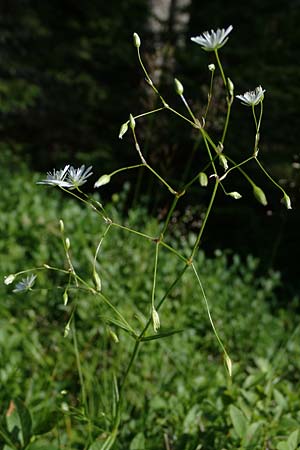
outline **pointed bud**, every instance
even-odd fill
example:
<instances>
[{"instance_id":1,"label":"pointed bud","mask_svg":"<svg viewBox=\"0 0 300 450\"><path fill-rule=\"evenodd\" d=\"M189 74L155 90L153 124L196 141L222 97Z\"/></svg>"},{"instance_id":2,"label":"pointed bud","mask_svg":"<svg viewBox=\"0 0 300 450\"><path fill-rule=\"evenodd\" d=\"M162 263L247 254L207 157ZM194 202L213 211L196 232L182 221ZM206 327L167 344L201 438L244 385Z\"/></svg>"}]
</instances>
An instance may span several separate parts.
<instances>
[{"instance_id":1,"label":"pointed bud","mask_svg":"<svg viewBox=\"0 0 300 450\"><path fill-rule=\"evenodd\" d=\"M184 88L180 81L176 78L174 80L175 89L176 93L180 96L183 95L184 89Z\"/></svg>"},{"instance_id":2,"label":"pointed bud","mask_svg":"<svg viewBox=\"0 0 300 450\"><path fill-rule=\"evenodd\" d=\"M127 132L128 128L128 120L127 122L123 123L120 128L119 135L119 139L122 139L124 134Z\"/></svg>"},{"instance_id":3,"label":"pointed bud","mask_svg":"<svg viewBox=\"0 0 300 450\"><path fill-rule=\"evenodd\" d=\"M227 78L227 84L229 93L231 97L234 97L234 85L231 79L229 78Z\"/></svg>"},{"instance_id":4,"label":"pointed bud","mask_svg":"<svg viewBox=\"0 0 300 450\"><path fill-rule=\"evenodd\" d=\"M66 306L68 302L68 294L66 290L63 295L63 302L64 306Z\"/></svg>"},{"instance_id":5,"label":"pointed bud","mask_svg":"<svg viewBox=\"0 0 300 450\"><path fill-rule=\"evenodd\" d=\"M243 196L236 191L232 191L234 192L230 192L226 195L228 195L232 197L237 200L238 199L239 199Z\"/></svg>"},{"instance_id":6,"label":"pointed bud","mask_svg":"<svg viewBox=\"0 0 300 450\"><path fill-rule=\"evenodd\" d=\"M225 171L228 169L228 163L226 157L222 154L220 154L219 157L219 163L221 164Z\"/></svg>"},{"instance_id":7,"label":"pointed bud","mask_svg":"<svg viewBox=\"0 0 300 450\"><path fill-rule=\"evenodd\" d=\"M219 142L218 147L217 145L216 150L217 154L219 154L219 155L223 152L224 146L222 142Z\"/></svg>"},{"instance_id":8,"label":"pointed bud","mask_svg":"<svg viewBox=\"0 0 300 450\"><path fill-rule=\"evenodd\" d=\"M130 126L133 131L135 129L135 125L136 125L134 117L133 118L132 114L130 114Z\"/></svg>"},{"instance_id":9,"label":"pointed bud","mask_svg":"<svg viewBox=\"0 0 300 450\"><path fill-rule=\"evenodd\" d=\"M199 182L202 187L206 187L208 184L208 178L206 174L207 173L201 172L200 171L199 178Z\"/></svg>"},{"instance_id":10,"label":"pointed bud","mask_svg":"<svg viewBox=\"0 0 300 450\"><path fill-rule=\"evenodd\" d=\"M60 219L59 222L60 229L61 233L64 233L64 223L62 219Z\"/></svg>"},{"instance_id":11,"label":"pointed bud","mask_svg":"<svg viewBox=\"0 0 300 450\"><path fill-rule=\"evenodd\" d=\"M97 188L104 185L109 183L111 179L111 176L106 174L102 175L96 182L95 181L94 188Z\"/></svg>"},{"instance_id":12,"label":"pointed bud","mask_svg":"<svg viewBox=\"0 0 300 450\"><path fill-rule=\"evenodd\" d=\"M69 320L65 327L64 331L64 335L65 339L69 334L70 330L70 320Z\"/></svg>"},{"instance_id":13,"label":"pointed bud","mask_svg":"<svg viewBox=\"0 0 300 450\"><path fill-rule=\"evenodd\" d=\"M101 288L102 286L100 277L96 271L93 272L94 283L95 282L96 289L99 293L101 290Z\"/></svg>"},{"instance_id":14,"label":"pointed bud","mask_svg":"<svg viewBox=\"0 0 300 450\"><path fill-rule=\"evenodd\" d=\"M133 34L133 38L134 46L137 48L139 48L141 44L141 41L139 35L136 33Z\"/></svg>"},{"instance_id":15,"label":"pointed bud","mask_svg":"<svg viewBox=\"0 0 300 450\"><path fill-rule=\"evenodd\" d=\"M264 206L266 206L268 202L267 201L266 197L262 189L255 185L253 187L253 193L257 200Z\"/></svg>"},{"instance_id":16,"label":"pointed bud","mask_svg":"<svg viewBox=\"0 0 300 450\"><path fill-rule=\"evenodd\" d=\"M69 250L70 246L70 239L67 237L65 240L66 249Z\"/></svg>"},{"instance_id":17,"label":"pointed bud","mask_svg":"<svg viewBox=\"0 0 300 450\"><path fill-rule=\"evenodd\" d=\"M209 64L208 67L209 71L214 72L215 70L215 64L211 63L213 64Z\"/></svg>"},{"instance_id":18,"label":"pointed bud","mask_svg":"<svg viewBox=\"0 0 300 450\"><path fill-rule=\"evenodd\" d=\"M119 343L119 339L116 333L109 327L108 328L108 332L111 338L112 338L115 343Z\"/></svg>"},{"instance_id":19,"label":"pointed bud","mask_svg":"<svg viewBox=\"0 0 300 450\"><path fill-rule=\"evenodd\" d=\"M154 307L152 309L152 319L153 329L156 334L157 332L160 327L160 319L158 313Z\"/></svg>"},{"instance_id":20,"label":"pointed bud","mask_svg":"<svg viewBox=\"0 0 300 450\"><path fill-rule=\"evenodd\" d=\"M232 362L228 355L226 353L224 357L225 358L225 362L230 378L232 375Z\"/></svg>"},{"instance_id":21,"label":"pointed bud","mask_svg":"<svg viewBox=\"0 0 300 450\"><path fill-rule=\"evenodd\" d=\"M15 280L16 276L15 274L11 274L9 275L4 277L4 284L7 285L11 284L14 280Z\"/></svg>"},{"instance_id":22,"label":"pointed bud","mask_svg":"<svg viewBox=\"0 0 300 450\"><path fill-rule=\"evenodd\" d=\"M282 201L285 205L287 209L292 209L290 197L285 193L283 199L282 197Z\"/></svg>"}]
</instances>

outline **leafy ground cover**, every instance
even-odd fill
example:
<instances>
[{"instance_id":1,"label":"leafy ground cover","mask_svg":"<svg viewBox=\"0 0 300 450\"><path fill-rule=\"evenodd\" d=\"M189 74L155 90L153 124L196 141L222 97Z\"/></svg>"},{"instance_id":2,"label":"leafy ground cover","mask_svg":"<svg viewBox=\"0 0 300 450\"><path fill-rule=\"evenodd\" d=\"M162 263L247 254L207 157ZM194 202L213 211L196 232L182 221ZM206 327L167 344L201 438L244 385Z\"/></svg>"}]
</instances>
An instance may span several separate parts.
<instances>
[{"instance_id":1,"label":"leafy ground cover","mask_svg":"<svg viewBox=\"0 0 300 450\"><path fill-rule=\"evenodd\" d=\"M215 322L233 361L233 378L228 378L199 293L195 290L191 272L187 272L181 283L173 290L161 311L162 332L171 328L181 331L158 341L154 340L143 345L130 378L125 400L126 404L122 427L115 450L187 450L246 449L293 450L298 448L300 415L299 385L300 361L298 318L293 309L298 301L289 299L288 309L279 308L276 302L276 288L281 284L278 273L261 274L259 262L250 256L245 261L229 252L216 251L214 258L207 258L200 252L197 259ZM40 270L34 291L16 295L10 286L1 286L0 317L0 449L56 450L61 449L101 449L113 417L111 398L114 394L114 374L125 369L132 346L129 336L114 325L104 304L85 292L71 292L68 305L63 304L64 280L54 271L51 278ZM90 276L95 248L103 229L96 215L72 201L64 202L57 192L43 191L35 185L36 177L25 172L16 178L10 172L2 176L6 187L1 196L1 252L0 271L2 276L30 267L46 264L65 266L58 221L62 218L71 243L73 262L78 272L86 277ZM154 246L136 236L126 234L121 230L114 230L112 239L103 242L100 270L103 287L128 318L135 320L137 328L142 327L148 315L151 281ZM114 195L109 208L112 216L151 235L157 227L156 219L150 218L142 208L121 213L122 195ZM178 260L162 252L157 295L163 292L180 268ZM76 304L74 326L66 338L63 333ZM184 249L194 236L190 234L186 237L171 243Z\"/></svg>"}]
</instances>

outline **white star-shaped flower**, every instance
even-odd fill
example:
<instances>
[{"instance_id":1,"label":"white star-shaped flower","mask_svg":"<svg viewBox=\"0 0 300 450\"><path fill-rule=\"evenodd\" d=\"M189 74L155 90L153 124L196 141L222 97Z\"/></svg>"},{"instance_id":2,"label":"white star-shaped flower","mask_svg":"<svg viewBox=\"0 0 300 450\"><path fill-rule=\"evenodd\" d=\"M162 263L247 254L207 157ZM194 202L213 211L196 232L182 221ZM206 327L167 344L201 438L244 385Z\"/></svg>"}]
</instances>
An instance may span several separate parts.
<instances>
[{"instance_id":1,"label":"white star-shaped flower","mask_svg":"<svg viewBox=\"0 0 300 450\"><path fill-rule=\"evenodd\" d=\"M210 32L206 31L200 35L192 38L190 39L201 46L203 50L208 51L214 51L224 46L227 42L229 33L232 31L233 28L231 24L227 29L217 29L216 31L212 30Z\"/></svg>"},{"instance_id":2,"label":"white star-shaped flower","mask_svg":"<svg viewBox=\"0 0 300 450\"><path fill-rule=\"evenodd\" d=\"M265 91L261 86L257 86L254 91L248 91L246 92L242 95L238 95L236 96L240 101L241 99L242 104L246 106L255 106L264 100L264 95Z\"/></svg>"}]
</instances>

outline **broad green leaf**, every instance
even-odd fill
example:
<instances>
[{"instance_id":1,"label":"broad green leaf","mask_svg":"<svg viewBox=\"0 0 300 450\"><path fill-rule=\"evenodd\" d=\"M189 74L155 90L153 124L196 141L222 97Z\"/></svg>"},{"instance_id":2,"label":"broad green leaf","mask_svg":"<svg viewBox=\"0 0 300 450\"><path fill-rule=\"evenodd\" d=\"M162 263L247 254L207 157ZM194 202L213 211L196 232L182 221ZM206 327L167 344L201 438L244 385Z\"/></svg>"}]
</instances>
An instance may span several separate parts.
<instances>
[{"instance_id":1,"label":"broad green leaf","mask_svg":"<svg viewBox=\"0 0 300 450\"><path fill-rule=\"evenodd\" d=\"M25 405L20 399L16 399L14 402L17 410L20 421L22 437L23 445L25 447L27 446L30 440L31 436L32 425L32 421L30 413L28 409Z\"/></svg>"},{"instance_id":2,"label":"broad green leaf","mask_svg":"<svg viewBox=\"0 0 300 450\"><path fill-rule=\"evenodd\" d=\"M259 437L260 431L261 426L263 425L263 421L258 421L260 422L255 422L249 425L247 429L246 434L243 440L243 445L246 446L250 444L250 442L253 446Z\"/></svg>"},{"instance_id":3,"label":"broad green leaf","mask_svg":"<svg viewBox=\"0 0 300 450\"><path fill-rule=\"evenodd\" d=\"M232 422L235 431L238 436L238 437L242 439L246 434L248 423L246 418L242 411L234 405L230 405L229 408L229 412Z\"/></svg>"},{"instance_id":4,"label":"broad green leaf","mask_svg":"<svg viewBox=\"0 0 300 450\"><path fill-rule=\"evenodd\" d=\"M287 401L286 399L281 392L276 389L274 389L273 392L274 398L277 404L283 409L285 409L287 405Z\"/></svg>"},{"instance_id":5,"label":"broad green leaf","mask_svg":"<svg viewBox=\"0 0 300 450\"><path fill-rule=\"evenodd\" d=\"M286 441L282 441L278 443L276 448L278 449L276 450L289 450L289 447L287 442Z\"/></svg>"},{"instance_id":6,"label":"broad green leaf","mask_svg":"<svg viewBox=\"0 0 300 450\"><path fill-rule=\"evenodd\" d=\"M40 435L44 434L48 432L54 427L57 422L59 415L60 414L56 411L48 410L50 411L45 410L47 411L41 411L37 416L39 417L34 417L34 422L32 434L35 435Z\"/></svg>"},{"instance_id":7,"label":"broad green leaf","mask_svg":"<svg viewBox=\"0 0 300 450\"><path fill-rule=\"evenodd\" d=\"M297 431L292 432L289 436L287 441L289 449L290 450L296 450L298 445L299 435L299 430L295 430Z\"/></svg>"},{"instance_id":8,"label":"broad green leaf","mask_svg":"<svg viewBox=\"0 0 300 450\"><path fill-rule=\"evenodd\" d=\"M145 450L145 438L143 433L141 432L135 436L130 445L129 450Z\"/></svg>"}]
</instances>

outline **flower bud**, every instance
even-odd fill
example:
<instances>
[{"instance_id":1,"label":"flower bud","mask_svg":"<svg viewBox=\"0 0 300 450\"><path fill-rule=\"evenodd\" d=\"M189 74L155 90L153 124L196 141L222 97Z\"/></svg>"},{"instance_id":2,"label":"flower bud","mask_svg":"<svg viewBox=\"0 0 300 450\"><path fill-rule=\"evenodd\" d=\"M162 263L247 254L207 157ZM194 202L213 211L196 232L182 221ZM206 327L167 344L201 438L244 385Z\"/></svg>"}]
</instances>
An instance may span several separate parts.
<instances>
[{"instance_id":1,"label":"flower bud","mask_svg":"<svg viewBox=\"0 0 300 450\"><path fill-rule=\"evenodd\" d=\"M206 187L208 184L208 178L206 174L207 173L201 172L200 171L199 178L199 182L202 187Z\"/></svg>"},{"instance_id":2,"label":"flower bud","mask_svg":"<svg viewBox=\"0 0 300 450\"><path fill-rule=\"evenodd\" d=\"M109 327L108 328L108 332L111 338L112 338L115 343L119 343L119 339L116 333Z\"/></svg>"},{"instance_id":3,"label":"flower bud","mask_svg":"<svg viewBox=\"0 0 300 450\"><path fill-rule=\"evenodd\" d=\"M228 170L228 163L226 157L222 154L220 154L219 157L219 161L222 166L226 172L227 168Z\"/></svg>"},{"instance_id":4,"label":"flower bud","mask_svg":"<svg viewBox=\"0 0 300 450\"><path fill-rule=\"evenodd\" d=\"M96 271L94 271L93 274L93 276L96 288L96 289L99 293L101 290L102 284L101 286L101 281L100 277Z\"/></svg>"},{"instance_id":5,"label":"flower bud","mask_svg":"<svg viewBox=\"0 0 300 450\"><path fill-rule=\"evenodd\" d=\"M66 290L63 295L63 300L64 306L66 306L68 302L68 294Z\"/></svg>"},{"instance_id":6,"label":"flower bud","mask_svg":"<svg viewBox=\"0 0 300 450\"><path fill-rule=\"evenodd\" d=\"M133 116L132 115L131 113L130 116L130 126L133 131L135 128L135 120Z\"/></svg>"},{"instance_id":7,"label":"flower bud","mask_svg":"<svg viewBox=\"0 0 300 450\"><path fill-rule=\"evenodd\" d=\"M67 237L65 240L66 249L69 250L70 246L70 239Z\"/></svg>"},{"instance_id":8,"label":"flower bud","mask_svg":"<svg viewBox=\"0 0 300 450\"><path fill-rule=\"evenodd\" d=\"M154 307L152 309L152 319L153 329L156 334L157 332L160 327L160 319L158 313Z\"/></svg>"},{"instance_id":9,"label":"flower bud","mask_svg":"<svg viewBox=\"0 0 300 450\"><path fill-rule=\"evenodd\" d=\"M9 275L4 277L4 284L7 285L11 284L14 280L15 280L16 276L15 274L11 274Z\"/></svg>"},{"instance_id":10,"label":"flower bud","mask_svg":"<svg viewBox=\"0 0 300 450\"><path fill-rule=\"evenodd\" d=\"M227 84L229 93L232 98L234 95L234 85L231 79L229 78L227 78Z\"/></svg>"},{"instance_id":11,"label":"flower bud","mask_svg":"<svg viewBox=\"0 0 300 450\"><path fill-rule=\"evenodd\" d=\"M286 194L284 194L284 198L283 196L282 201L285 205L287 209L292 209L290 197Z\"/></svg>"},{"instance_id":12,"label":"flower bud","mask_svg":"<svg viewBox=\"0 0 300 450\"><path fill-rule=\"evenodd\" d=\"M211 63L213 64L209 64L208 67L209 71L214 72L215 70L215 64Z\"/></svg>"},{"instance_id":13,"label":"flower bud","mask_svg":"<svg viewBox=\"0 0 300 450\"><path fill-rule=\"evenodd\" d=\"M234 192L230 192L226 195L228 195L234 198L235 199L239 199L243 196L236 191L232 191Z\"/></svg>"},{"instance_id":14,"label":"flower bud","mask_svg":"<svg viewBox=\"0 0 300 450\"><path fill-rule=\"evenodd\" d=\"M136 33L133 34L133 38L134 46L137 48L139 48L141 44L141 41L139 35Z\"/></svg>"},{"instance_id":15,"label":"flower bud","mask_svg":"<svg viewBox=\"0 0 300 450\"><path fill-rule=\"evenodd\" d=\"M127 122L123 123L120 128L119 135L119 139L122 139L124 134L127 132L128 128L128 120Z\"/></svg>"},{"instance_id":16,"label":"flower bud","mask_svg":"<svg viewBox=\"0 0 300 450\"><path fill-rule=\"evenodd\" d=\"M225 362L230 378L232 375L232 362L228 355L226 354L225 353L224 360L225 358Z\"/></svg>"},{"instance_id":17,"label":"flower bud","mask_svg":"<svg viewBox=\"0 0 300 450\"><path fill-rule=\"evenodd\" d=\"M104 185L109 183L111 179L111 176L106 174L102 175L96 182L95 181L94 188L97 188Z\"/></svg>"},{"instance_id":18,"label":"flower bud","mask_svg":"<svg viewBox=\"0 0 300 450\"><path fill-rule=\"evenodd\" d=\"M183 95L184 90L183 86L180 81L176 78L174 79L175 89L176 93L180 96Z\"/></svg>"},{"instance_id":19,"label":"flower bud","mask_svg":"<svg viewBox=\"0 0 300 450\"><path fill-rule=\"evenodd\" d=\"M267 201L266 197L262 189L260 188L256 185L254 185L253 188L253 193L257 200L264 206L266 206L268 202Z\"/></svg>"},{"instance_id":20,"label":"flower bud","mask_svg":"<svg viewBox=\"0 0 300 450\"><path fill-rule=\"evenodd\" d=\"M62 219L60 219L59 222L60 229L61 233L64 233L64 223Z\"/></svg>"}]
</instances>

